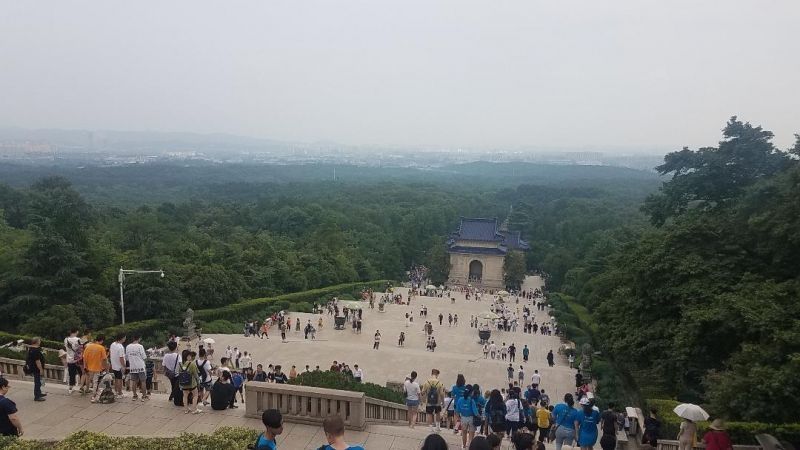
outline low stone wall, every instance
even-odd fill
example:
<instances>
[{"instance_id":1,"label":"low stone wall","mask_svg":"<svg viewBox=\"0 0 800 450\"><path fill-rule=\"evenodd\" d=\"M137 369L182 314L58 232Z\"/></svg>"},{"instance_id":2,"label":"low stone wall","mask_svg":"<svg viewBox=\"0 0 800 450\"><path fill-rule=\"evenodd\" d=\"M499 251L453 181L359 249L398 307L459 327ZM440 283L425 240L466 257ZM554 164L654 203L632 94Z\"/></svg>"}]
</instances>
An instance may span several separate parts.
<instances>
[{"instance_id":1,"label":"low stone wall","mask_svg":"<svg viewBox=\"0 0 800 450\"><path fill-rule=\"evenodd\" d=\"M330 389L262 382L249 382L245 384L246 406L246 416L260 419L264 410L271 409L278 409L287 421L297 423L320 424L327 417L333 415L339 415L343 420L347 428L359 430L363 430L366 426L365 415L365 393Z\"/></svg>"},{"instance_id":2,"label":"low stone wall","mask_svg":"<svg viewBox=\"0 0 800 450\"><path fill-rule=\"evenodd\" d=\"M32 381L33 377L24 375L23 367L26 361L0 357L0 369L6 378ZM66 368L60 365L45 364L43 378L47 383L64 384L63 379ZM153 392L167 392L170 387L170 383L162 376L153 380Z\"/></svg>"},{"instance_id":3,"label":"low stone wall","mask_svg":"<svg viewBox=\"0 0 800 450\"><path fill-rule=\"evenodd\" d=\"M658 441L657 450L678 450L678 440L671 440L659 439ZM755 445L733 445L733 450L762 450L761 446ZM693 450L705 450L705 445L701 443L697 443L697 444L693 446Z\"/></svg>"}]
</instances>

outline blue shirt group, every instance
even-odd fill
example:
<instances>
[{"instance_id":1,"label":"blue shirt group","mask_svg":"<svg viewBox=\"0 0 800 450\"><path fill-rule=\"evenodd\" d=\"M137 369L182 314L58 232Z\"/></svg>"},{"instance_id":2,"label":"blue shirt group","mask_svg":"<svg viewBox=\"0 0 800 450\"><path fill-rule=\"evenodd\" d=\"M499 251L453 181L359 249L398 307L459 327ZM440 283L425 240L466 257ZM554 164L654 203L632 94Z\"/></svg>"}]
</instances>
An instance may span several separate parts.
<instances>
[{"instance_id":1,"label":"blue shirt group","mask_svg":"<svg viewBox=\"0 0 800 450\"><path fill-rule=\"evenodd\" d=\"M588 413L584 410L578 411L576 417L580 425L580 428L578 438L578 444L582 447L589 447L595 445L598 437L598 425L600 421L600 413L593 409Z\"/></svg>"},{"instance_id":2,"label":"blue shirt group","mask_svg":"<svg viewBox=\"0 0 800 450\"><path fill-rule=\"evenodd\" d=\"M553 422L555 425L574 430L574 423L578 418L578 411L564 403L560 403L553 408L553 415L554 419Z\"/></svg>"},{"instance_id":3,"label":"blue shirt group","mask_svg":"<svg viewBox=\"0 0 800 450\"><path fill-rule=\"evenodd\" d=\"M455 410L460 416L465 417L479 416L476 403L472 397L466 398L462 396L456 400Z\"/></svg>"}]
</instances>

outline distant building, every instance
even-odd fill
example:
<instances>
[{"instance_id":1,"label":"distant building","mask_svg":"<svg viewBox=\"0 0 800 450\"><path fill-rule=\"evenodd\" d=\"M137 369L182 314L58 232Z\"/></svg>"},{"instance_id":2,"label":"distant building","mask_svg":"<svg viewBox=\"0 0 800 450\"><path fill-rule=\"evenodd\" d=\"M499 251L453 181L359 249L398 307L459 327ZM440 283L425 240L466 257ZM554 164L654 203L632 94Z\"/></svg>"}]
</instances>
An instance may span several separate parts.
<instances>
[{"instance_id":1,"label":"distant building","mask_svg":"<svg viewBox=\"0 0 800 450\"><path fill-rule=\"evenodd\" d=\"M480 287L500 289L505 288L504 275L504 265L505 257L511 249L525 251L530 248L528 243L521 239L520 232L509 232L505 226L498 226L497 218L466 218L462 217L457 231L452 234L447 243L451 266L449 276L449 284L462 285L470 284L475 287Z\"/></svg>"}]
</instances>

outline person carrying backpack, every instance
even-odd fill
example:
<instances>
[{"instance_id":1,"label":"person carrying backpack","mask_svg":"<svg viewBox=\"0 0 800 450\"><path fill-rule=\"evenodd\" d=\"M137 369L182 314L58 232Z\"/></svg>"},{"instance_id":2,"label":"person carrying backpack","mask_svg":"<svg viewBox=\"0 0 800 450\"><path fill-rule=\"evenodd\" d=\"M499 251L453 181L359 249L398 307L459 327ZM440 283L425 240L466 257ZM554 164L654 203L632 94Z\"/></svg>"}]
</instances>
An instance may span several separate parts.
<instances>
[{"instance_id":1,"label":"person carrying backpack","mask_svg":"<svg viewBox=\"0 0 800 450\"><path fill-rule=\"evenodd\" d=\"M199 377L197 364L194 362L196 353L187 349L182 352L182 359L183 361L180 365L180 371L177 375L177 381L183 395L183 402L186 415L190 413L190 403L194 401L194 415L203 412L199 407L199 397L198 393Z\"/></svg>"},{"instance_id":2,"label":"person carrying backpack","mask_svg":"<svg viewBox=\"0 0 800 450\"><path fill-rule=\"evenodd\" d=\"M211 364L208 360L206 351L204 348L200 348L199 353L199 357L195 362L197 366L199 379L198 385L199 397L198 404L201 403L205 406L208 405L208 401L212 387Z\"/></svg>"},{"instance_id":3,"label":"person carrying backpack","mask_svg":"<svg viewBox=\"0 0 800 450\"><path fill-rule=\"evenodd\" d=\"M442 409L442 404L445 393L444 385L439 381L438 377L440 373L438 369L432 369L430 378L425 383L422 388L422 394L426 401L426 411L430 420L429 427L433 433L435 424L435 432L440 432L440 416Z\"/></svg>"}]
</instances>

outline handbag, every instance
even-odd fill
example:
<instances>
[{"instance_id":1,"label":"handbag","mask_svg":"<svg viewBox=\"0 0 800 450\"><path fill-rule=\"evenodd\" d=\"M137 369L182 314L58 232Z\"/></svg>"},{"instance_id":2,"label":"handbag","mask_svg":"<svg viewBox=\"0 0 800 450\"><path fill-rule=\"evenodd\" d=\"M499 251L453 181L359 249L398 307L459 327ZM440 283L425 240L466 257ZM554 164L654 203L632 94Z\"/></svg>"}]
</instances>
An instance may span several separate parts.
<instances>
[{"instance_id":1,"label":"handbag","mask_svg":"<svg viewBox=\"0 0 800 450\"><path fill-rule=\"evenodd\" d=\"M561 422L559 422L555 427L551 427L551 428L548 434L548 440L552 442L556 439L556 433L557 429L561 426ZM566 413L564 417L568 416L566 415ZM563 422L563 417L562 420Z\"/></svg>"},{"instance_id":2,"label":"handbag","mask_svg":"<svg viewBox=\"0 0 800 450\"><path fill-rule=\"evenodd\" d=\"M174 365L172 370L165 368L164 371L165 376L169 379L173 379L176 375L176 371L178 359L178 357L176 356Z\"/></svg>"}]
</instances>

